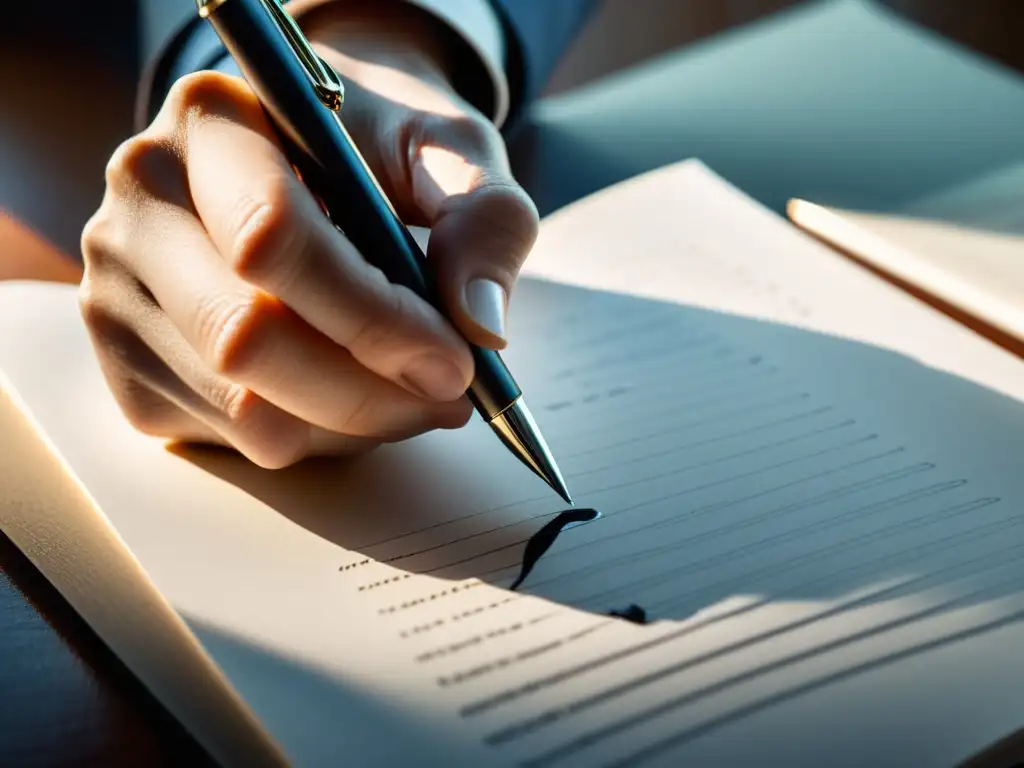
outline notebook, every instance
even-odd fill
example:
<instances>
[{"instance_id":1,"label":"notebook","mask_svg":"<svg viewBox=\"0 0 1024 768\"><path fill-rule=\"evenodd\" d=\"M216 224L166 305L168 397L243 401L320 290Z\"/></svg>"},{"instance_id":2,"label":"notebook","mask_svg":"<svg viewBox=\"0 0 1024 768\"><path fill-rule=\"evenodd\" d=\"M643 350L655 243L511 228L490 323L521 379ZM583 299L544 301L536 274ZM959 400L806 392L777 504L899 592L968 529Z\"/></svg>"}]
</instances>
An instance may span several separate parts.
<instances>
[{"instance_id":1,"label":"notebook","mask_svg":"<svg viewBox=\"0 0 1024 768\"><path fill-rule=\"evenodd\" d=\"M20 282L0 286L0 369L5 374L0 409L0 525L156 696L224 765L655 766L796 765L949 766L1024 725L1024 478L1024 369L1020 360L832 252L693 161L646 173L549 216L511 307L509 360L579 505L601 514L560 531L515 590L525 556L564 508L552 492L507 454L479 419L455 432L433 433L350 461L317 460L279 471L260 470L229 452L175 446L132 432L108 395L77 314L74 287Z\"/></svg>"},{"instance_id":2,"label":"notebook","mask_svg":"<svg viewBox=\"0 0 1024 768\"><path fill-rule=\"evenodd\" d=\"M985 332L1020 354L1024 347L1024 164L1003 168L916 201L896 211L884 213L834 208L796 199L789 204L789 214L794 223L853 257L971 319Z\"/></svg>"}]
</instances>

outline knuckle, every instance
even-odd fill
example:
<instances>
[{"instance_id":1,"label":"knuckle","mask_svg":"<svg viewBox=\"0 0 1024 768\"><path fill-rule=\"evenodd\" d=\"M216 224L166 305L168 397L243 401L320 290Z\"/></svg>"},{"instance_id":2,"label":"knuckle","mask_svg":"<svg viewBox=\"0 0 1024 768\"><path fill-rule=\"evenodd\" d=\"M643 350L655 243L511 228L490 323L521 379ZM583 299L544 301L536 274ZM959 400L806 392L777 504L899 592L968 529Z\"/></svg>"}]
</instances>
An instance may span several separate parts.
<instances>
[{"instance_id":1,"label":"knuckle","mask_svg":"<svg viewBox=\"0 0 1024 768\"><path fill-rule=\"evenodd\" d=\"M90 217L83 227L80 237L80 249L84 258L89 258L91 254L100 249L105 241L108 222L108 218L102 205Z\"/></svg>"},{"instance_id":2,"label":"knuckle","mask_svg":"<svg viewBox=\"0 0 1024 768\"><path fill-rule=\"evenodd\" d=\"M374 431L375 421L374 406L377 398L373 392L365 391L357 396L354 402L340 414L336 418L331 426L332 430L342 434L360 437L368 437L375 436Z\"/></svg>"},{"instance_id":3,"label":"knuckle","mask_svg":"<svg viewBox=\"0 0 1024 768\"><path fill-rule=\"evenodd\" d=\"M209 364L216 373L229 378L242 377L265 348L274 314L268 301L264 300L258 294L240 300L237 296L214 296L201 303L197 312L197 337L205 341L206 355Z\"/></svg>"},{"instance_id":4,"label":"knuckle","mask_svg":"<svg viewBox=\"0 0 1024 768\"><path fill-rule=\"evenodd\" d=\"M105 206L101 206L89 219L84 226L80 238L80 248L87 275L96 268L111 260L116 227L114 226L113 219L108 210Z\"/></svg>"},{"instance_id":5,"label":"knuckle","mask_svg":"<svg viewBox=\"0 0 1024 768\"><path fill-rule=\"evenodd\" d=\"M447 143L465 150L489 152L501 146L500 134L492 123L481 114L474 112L453 117L432 112L418 112L410 117L411 135L420 142L428 144L435 143L439 137L444 137Z\"/></svg>"},{"instance_id":6,"label":"knuckle","mask_svg":"<svg viewBox=\"0 0 1024 768\"><path fill-rule=\"evenodd\" d=\"M458 125L458 131L463 141L470 147L486 151L494 148L499 140L499 135L494 125L487 119L481 115L475 113L459 120Z\"/></svg>"},{"instance_id":7,"label":"knuckle","mask_svg":"<svg viewBox=\"0 0 1024 768\"><path fill-rule=\"evenodd\" d=\"M301 265L302 256L305 251L306 229L300 226L290 181L282 175L269 178L260 194L245 201L240 208L235 234L228 257L233 269L244 278L259 281L272 281L279 284L289 281Z\"/></svg>"},{"instance_id":8,"label":"knuckle","mask_svg":"<svg viewBox=\"0 0 1024 768\"><path fill-rule=\"evenodd\" d=\"M87 329L95 342L103 374L125 419L136 430L146 435L167 436L178 409L145 382L145 362L153 356L144 341L112 304L105 300L103 291L98 289L91 280L83 280L78 291L79 308Z\"/></svg>"},{"instance_id":9,"label":"knuckle","mask_svg":"<svg viewBox=\"0 0 1024 768\"><path fill-rule=\"evenodd\" d=\"M448 201L450 208L443 215L461 208L460 221L465 222L467 214L471 211L468 230L460 230L465 236L471 236L479 251L490 254L489 258L511 272L517 271L534 245L539 233L539 217L536 207L524 190L512 181L504 179L496 180L492 179L471 192L464 201L452 198Z\"/></svg>"},{"instance_id":10,"label":"knuckle","mask_svg":"<svg viewBox=\"0 0 1024 768\"><path fill-rule=\"evenodd\" d=\"M179 124L207 116L216 115L236 114L239 108L245 101L245 90L238 79L220 72L209 70L203 70L187 74L179 78L172 84L164 103L164 109L174 116Z\"/></svg>"},{"instance_id":11,"label":"knuckle","mask_svg":"<svg viewBox=\"0 0 1024 768\"><path fill-rule=\"evenodd\" d=\"M105 179L108 190L116 195L130 198L136 196L140 191L164 197L168 196L169 185L179 183L183 173L178 153L170 139L155 132L144 131L122 142L111 155L105 169Z\"/></svg>"},{"instance_id":12,"label":"knuckle","mask_svg":"<svg viewBox=\"0 0 1024 768\"><path fill-rule=\"evenodd\" d=\"M115 378L142 376L156 367L155 353L140 335L137 328L139 320L136 311L132 309L133 299L128 292L134 290L121 285L110 285L87 278L80 283L77 296L80 315L106 373L115 372Z\"/></svg>"},{"instance_id":13,"label":"knuckle","mask_svg":"<svg viewBox=\"0 0 1024 768\"><path fill-rule=\"evenodd\" d=\"M284 413L251 391L242 387L231 385L224 390L220 403L216 404L224 414L231 431L238 436L238 448L253 462L265 469L282 469L302 459L309 448L311 432L309 425Z\"/></svg>"},{"instance_id":14,"label":"knuckle","mask_svg":"<svg viewBox=\"0 0 1024 768\"><path fill-rule=\"evenodd\" d=\"M514 182L498 181L483 185L475 193L477 197L476 203L479 207L480 215L492 226L498 226L531 244L539 231L539 217L535 205L526 193Z\"/></svg>"},{"instance_id":15,"label":"knuckle","mask_svg":"<svg viewBox=\"0 0 1024 768\"><path fill-rule=\"evenodd\" d=\"M228 384L213 395L211 399L215 408L224 415L229 425L243 432L250 432L254 422L259 422L264 401L249 390L239 385Z\"/></svg>"},{"instance_id":16,"label":"knuckle","mask_svg":"<svg viewBox=\"0 0 1024 768\"><path fill-rule=\"evenodd\" d=\"M81 232L79 245L86 271L107 273L115 269L125 269L129 259L129 246L135 225L131 213L117 200L106 194L102 203L86 222Z\"/></svg>"},{"instance_id":17,"label":"knuckle","mask_svg":"<svg viewBox=\"0 0 1024 768\"><path fill-rule=\"evenodd\" d=\"M98 289L95 278L86 273L79 285L77 293L77 297L80 314L87 328L96 336L104 336L116 321L114 314L104 300L102 292Z\"/></svg>"},{"instance_id":18,"label":"knuckle","mask_svg":"<svg viewBox=\"0 0 1024 768\"><path fill-rule=\"evenodd\" d=\"M137 431L146 435L163 437L169 435L171 419L179 410L151 388L131 377L127 377L117 382L114 389L116 399L120 409L127 422ZM173 410L175 414L168 413Z\"/></svg>"},{"instance_id":19,"label":"knuckle","mask_svg":"<svg viewBox=\"0 0 1024 768\"><path fill-rule=\"evenodd\" d=\"M481 215L483 220L491 226L496 235L503 235L505 240L512 246L511 250L504 251L513 255L517 263L523 259L535 243L539 232L539 219L537 211L532 201L521 188L513 184L492 184L481 188L478 193L481 199Z\"/></svg>"},{"instance_id":20,"label":"knuckle","mask_svg":"<svg viewBox=\"0 0 1024 768\"><path fill-rule=\"evenodd\" d=\"M500 167L507 170L507 158L501 134L490 121L478 113L464 114L457 117L430 112L418 111L408 115L401 128L402 141L393 143L404 144L406 153L411 159L427 148L436 148L491 166L497 159Z\"/></svg>"}]
</instances>

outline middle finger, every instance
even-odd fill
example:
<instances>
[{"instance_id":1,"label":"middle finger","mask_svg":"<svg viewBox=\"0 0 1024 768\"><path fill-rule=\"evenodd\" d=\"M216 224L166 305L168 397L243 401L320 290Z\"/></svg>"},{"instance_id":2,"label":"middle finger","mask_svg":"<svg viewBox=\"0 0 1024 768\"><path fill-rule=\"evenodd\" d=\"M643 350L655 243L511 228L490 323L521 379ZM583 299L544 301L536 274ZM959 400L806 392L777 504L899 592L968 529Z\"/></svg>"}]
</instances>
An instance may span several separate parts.
<instances>
[{"instance_id":1,"label":"middle finger","mask_svg":"<svg viewBox=\"0 0 1024 768\"><path fill-rule=\"evenodd\" d=\"M457 426L467 419L466 402L435 403L416 397L364 367L347 351L311 327L284 304L239 278L219 256L198 220L185 213L174 218L174 232L146 241L147 258L138 260L139 277L179 331L215 372L245 387L276 406L316 426L346 435L389 439L439 427Z\"/></svg>"}]
</instances>

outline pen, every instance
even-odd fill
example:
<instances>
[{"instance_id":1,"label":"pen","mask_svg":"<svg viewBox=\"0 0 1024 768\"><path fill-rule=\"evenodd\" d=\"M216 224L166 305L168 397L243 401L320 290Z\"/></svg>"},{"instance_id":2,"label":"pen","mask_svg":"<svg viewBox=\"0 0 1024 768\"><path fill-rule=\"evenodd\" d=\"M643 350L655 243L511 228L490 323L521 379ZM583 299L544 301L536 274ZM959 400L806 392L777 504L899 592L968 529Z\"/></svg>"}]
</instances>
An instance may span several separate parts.
<instances>
[{"instance_id":1,"label":"pen","mask_svg":"<svg viewBox=\"0 0 1024 768\"><path fill-rule=\"evenodd\" d=\"M381 269L390 281L408 287L443 312L423 251L397 214L349 136L339 116L344 96L344 87L333 68L315 53L303 33L277 0L196 0L200 16L209 21L256 95L280 138L287 156L310 191L320 199L330 219L368 260ZM515 381L498 353L470 344L476 372L466 396L510 451L569 503L572 499L555 461Z\"/></svg>"}]
</instances>

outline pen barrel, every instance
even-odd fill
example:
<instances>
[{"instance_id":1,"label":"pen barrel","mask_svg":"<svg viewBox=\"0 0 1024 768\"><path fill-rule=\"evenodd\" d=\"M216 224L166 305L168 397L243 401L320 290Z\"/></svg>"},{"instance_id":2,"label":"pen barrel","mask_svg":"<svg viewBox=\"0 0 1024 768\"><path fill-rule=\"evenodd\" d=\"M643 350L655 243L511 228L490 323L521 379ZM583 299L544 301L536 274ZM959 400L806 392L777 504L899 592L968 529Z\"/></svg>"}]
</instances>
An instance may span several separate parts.
<instances>
[{"instance_id":1,"label":"pen barrel","mask_svg":"<svg viewBox=\"0 0 1024 768\"><path fill-rule=\"evenodd\" d=\"M378 267L391 282L408 287L444 314L443 307L426 256L392 206L336 114L321 102L305 68L267 10L263 0L224 0L207 17L262 104L281 139L289 160L297 169L304 183L322 202L331 220L368 261ZM487 421L505 409L522 394L498 352L470 345L475 365L475 377L466 395Z\"/></svg>"}]
</instances>

